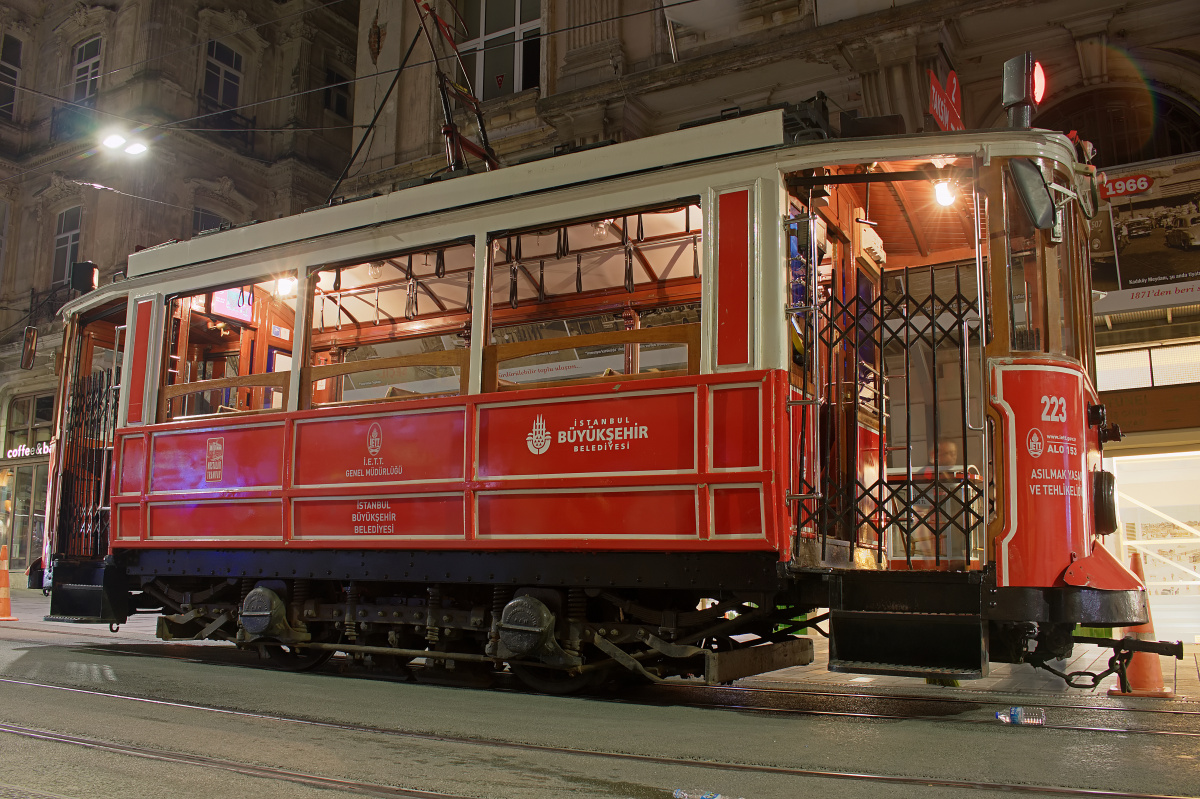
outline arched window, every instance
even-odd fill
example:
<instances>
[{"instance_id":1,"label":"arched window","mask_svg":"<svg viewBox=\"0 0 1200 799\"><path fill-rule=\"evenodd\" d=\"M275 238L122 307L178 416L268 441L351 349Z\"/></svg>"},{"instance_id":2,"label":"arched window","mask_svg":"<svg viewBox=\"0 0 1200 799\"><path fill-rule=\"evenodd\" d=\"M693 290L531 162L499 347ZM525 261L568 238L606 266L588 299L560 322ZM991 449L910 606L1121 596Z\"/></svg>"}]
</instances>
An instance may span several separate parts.
<instances>
[{"instance_id":1,"label":"arched window","mask_svg":"<svg viewBox=\"0 0 1200 799\"><path fill-rule=\"evenodd\" d=\"M1200 150L1200 115L1183 103L1165 94L1141 88L1108 87L1095 90L1070 98L1047 109L1034 118L1034 126L1064 132L1074 130L1097 147L1096 165L1103 167L1177 155Z\"/></svg>"}]
</instances>

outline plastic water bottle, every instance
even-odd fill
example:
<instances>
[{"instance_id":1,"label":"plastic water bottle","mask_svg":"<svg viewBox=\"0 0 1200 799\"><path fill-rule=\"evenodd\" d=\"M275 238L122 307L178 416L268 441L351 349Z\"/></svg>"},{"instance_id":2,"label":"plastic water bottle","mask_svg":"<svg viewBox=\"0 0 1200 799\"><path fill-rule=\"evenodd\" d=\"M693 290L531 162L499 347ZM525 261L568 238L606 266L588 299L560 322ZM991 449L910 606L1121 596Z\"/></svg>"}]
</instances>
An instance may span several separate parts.
<instances>
[{"instance_id":1,"label":"plastic water bottle","mask_svg":"<svg viewBox=\"0 0 1200 799\"><path fill-rule=\"evenodd\" d=\"M673 793L673 799L733 799L733 797L715 792L699 790L695 791L686 791L682 789L675 789Z\"/></svg>"},{"instance_id":2,"label":"plastic water bottle","mask_svg":"<svg viewBox=\"0 0 1200 799\"><path fill-rule=\"evenodd\" d=\"M1038 707L1030 707L1014 706L1002 711L997 711L995 715L1003 724L1040 726L1045 724L1046 718L1045 709Z\"/></svg>"}]
</instances>

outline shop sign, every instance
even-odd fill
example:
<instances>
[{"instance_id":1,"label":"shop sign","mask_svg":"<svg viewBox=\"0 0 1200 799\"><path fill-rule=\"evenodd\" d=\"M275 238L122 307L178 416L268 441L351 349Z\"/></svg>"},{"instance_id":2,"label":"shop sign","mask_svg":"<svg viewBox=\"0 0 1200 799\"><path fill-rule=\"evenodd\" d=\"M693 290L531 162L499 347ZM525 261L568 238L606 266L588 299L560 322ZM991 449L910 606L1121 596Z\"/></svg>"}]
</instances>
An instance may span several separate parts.
<instances>
[{"instance_id":1,"label":"shop sign","mask_svg":"<svg viewBox=\"0 0 1200 799\"><path fill-rule=\"evenodd\" d=\"M6 458L18 458L38 456L48 456L51 452L49 442L39 442L33 448L23 444L6 451Z\"/></svg>"},{"instance_id":2,"label":"shop sign","mask_svg":"<svg viewBox=\"0 0 1200 799\"><path fill-rule=\"evenodd\" d=\"M929 98L929 112L937 122L942 131L960 131L965 129L961 116L961 91L956 73L952 71L948 72L946 88L943 88L935 73L929 69L930 85Z\"/></svg>"}]
</instances>

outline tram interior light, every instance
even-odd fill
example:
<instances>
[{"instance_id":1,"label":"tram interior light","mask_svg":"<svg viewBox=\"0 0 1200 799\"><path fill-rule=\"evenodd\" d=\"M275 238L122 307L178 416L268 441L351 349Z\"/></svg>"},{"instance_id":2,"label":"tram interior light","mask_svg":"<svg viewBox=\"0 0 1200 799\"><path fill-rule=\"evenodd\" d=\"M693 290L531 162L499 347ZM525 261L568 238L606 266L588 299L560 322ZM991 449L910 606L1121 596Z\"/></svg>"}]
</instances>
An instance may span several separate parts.
<instances>
[{"instance_id":1,"label":"tram interior light","mask_svg":"<svg viewBox=\"0 0 1200 799\"><path fill-rule=\"evenodd\" d=\"M276 295L281 298L289 297L296 291L296 279L286 277L280 278L276 281Z\"/></svg>"},{"instance_id":2,"label":"tram interior light","mask_svg":"<svg viewBox=\"0 0 1200 799\"><path fill-rule=\"evenodd\" d=\"M942 206L949 206L953 204L956 198L956 193L952 184L947 180L939 181L934 184L936 202Z\"/></svg>"},{"instance_id":3,"label":"tram interior light","mask_svg":"<svg viewBox=\"0 0 1200 799\"><path fill-rule=\"evenodd\" d=\"M138 142L134 142L124 149L124 153L131 155L139 155L144 153L149 149L144 143Z\"/></svg>"},{"instance_id":4,"label":"tram interior light","mask_svg":"<svg viewBox=\"0 0 1200 799\"><path fill-rule=\"evenodd\" d=\"M116 149L121 147L126 144L127 140L125 137L117 133L111 133L102 140L103 145L111 149Z\"/></svg>"}]
</instances>

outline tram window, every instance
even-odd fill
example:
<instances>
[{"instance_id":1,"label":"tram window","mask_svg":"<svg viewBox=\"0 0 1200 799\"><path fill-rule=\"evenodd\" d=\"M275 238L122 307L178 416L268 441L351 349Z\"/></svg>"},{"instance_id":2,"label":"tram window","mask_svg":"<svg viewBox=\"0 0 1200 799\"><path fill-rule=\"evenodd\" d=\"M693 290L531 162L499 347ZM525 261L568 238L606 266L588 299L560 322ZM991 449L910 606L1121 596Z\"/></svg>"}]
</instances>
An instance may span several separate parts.
<instances>
[{"instance_id":1,"label":"tram window","mask_svg":"<svg viewBox=\"0 0 1200 799\"><path fill-rule=\"evenodd\" d=\"M1043 323L1045 312L1042 268L1038 250L1038 233L1022 204L1010 175L1006 170L1004 195L1009 249L1009 301L1012 350L1018 351L1042 351L1044 342Z\"/></svg>"},{"instance_id":2,"label":"tram window","mask_svg":"<svg viewBox=\"0 0 1200 799\"><path fill-rule=\"evenodd\" d=\"M701 212L695 201L667 208L618 211L604 216L539 229L498 234L492 238L492 344L499 346L495 387L502 389L527 384L612 377L627 374L686 374L694 358L684 325L699 325ZM522 355L518 343L608 333L608 339L582 346ZM675 327L664 335L679 335L677 340L638 344L626 341L628 330Z\"/></svg>"},{"instance_id":3,"label":"tram window","mask_svg":"<svg viewBox=\"0 0 1200 799\"><path fill-rule=\"evenodd\" d=\"M441 246L394 254L366 262L325 268L315 274L311 337L311 404L318 405L365 402L464 393L464 377L469 359L467 342L475 255L473 244L452 243Z\"/></svg>"},{"instance_id":4,"label":"tram window","mask_svg":"<svg viewBox=\"0 0 1200 799\"><path fill-rule=\"evenodd\" d=\"M171 299L168 312L165 379L160 416L161 421L220 413L280 411L285 407L291 351L294 345L295 277L290 273L255 283L218 288Z\"/></svg>"},{"instance_id":5,"label":"tram window","mask_svg":"<svg viewBox=\"0 0 1200 799\"><path fill-rule=\"evenodd\" d=\"M1077 232L1074 222L1073 206L1068 206L1061 212L1062 230L1062 242L1055 246L1057 257L1057 291L1059 301L1055 309L1058 319L1052 322L1059 327L1060 347L1053 353L1072 358L1079 358L1075 332L1075 307L1079 267L1078 260L1079 250L1075 243Z\"/></svg>"}]
</instances>

